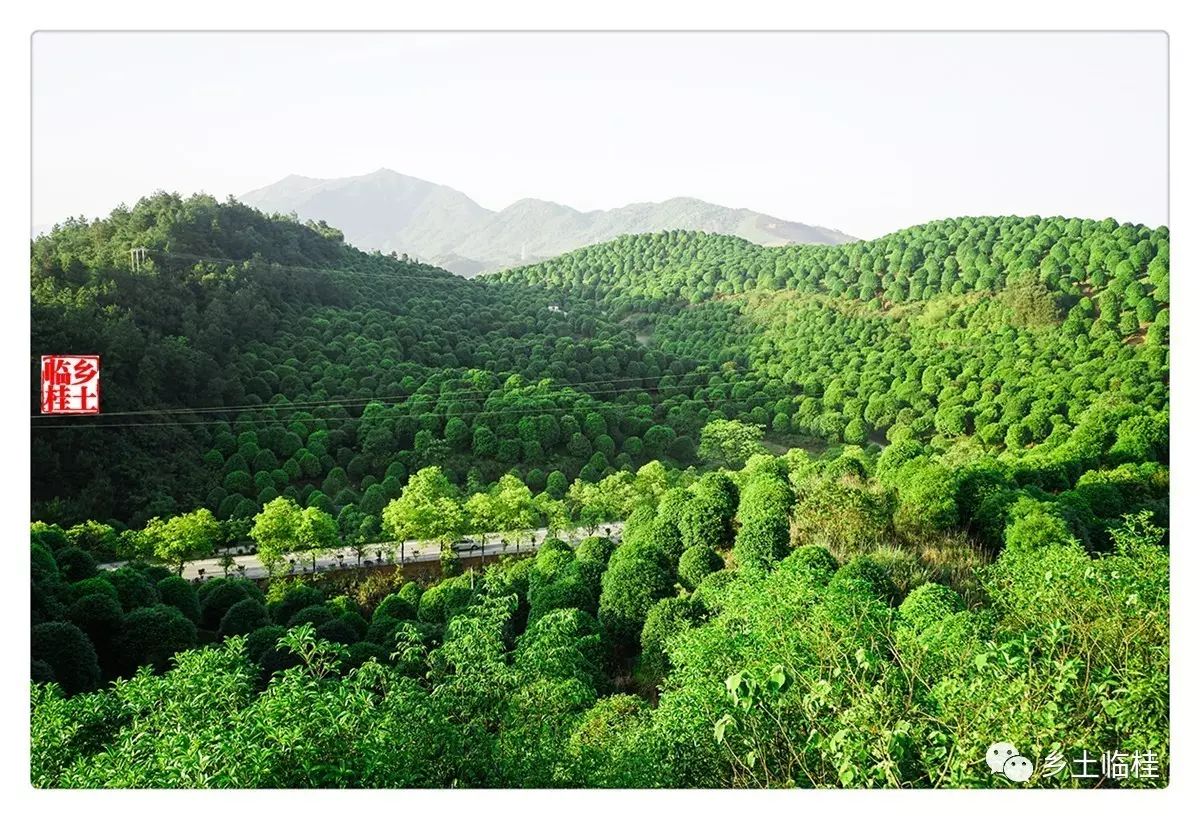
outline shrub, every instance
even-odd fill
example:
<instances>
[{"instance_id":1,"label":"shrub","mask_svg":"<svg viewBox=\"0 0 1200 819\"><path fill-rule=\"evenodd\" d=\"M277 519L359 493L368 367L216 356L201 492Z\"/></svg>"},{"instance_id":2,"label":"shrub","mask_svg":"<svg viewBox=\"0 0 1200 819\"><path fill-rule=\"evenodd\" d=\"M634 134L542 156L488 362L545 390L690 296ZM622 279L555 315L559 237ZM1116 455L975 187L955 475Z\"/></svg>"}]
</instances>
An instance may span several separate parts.
<instances>
[{"instance_id":1,"label":"shrub","mask_svg":"<svg viewBox=\"0 0 1200 819\"><path fill-rule=\"evenodd\" d=\"M171 570L164 566L151 564L141 564L133 567L142 574L143 577L152 584L155 585L164 579L171 577L178 577Z\"/></svg>"},{"instance_id":2,"label":"shrub","mask_svg":"<svg viewBox=\"0 0 1200 819\"><path fill-rule=\"evenodd\" d=\"M545 579L550 579L575 561L573 550L563 542L554 540L540 548L534 560L534 567L530 575L531 583L536 576Z\"/></svg>"},{"instance_id":3,"label":"shrub","mask_svg":"<svg viewBox=\"0 0 1200 819\"><path fill-rule=\"evenodd\" d=\"M734 558L738 566L761 571L765 571L786 555L790 544L790 532L786 516L773 516L754 517L744 521L737 534L733 551Z\"/></svg>"},{"instance_id":4,"label":"shrub","mask_svg":"<svg viewBox=\"0 0 1200 819\"><path fill-rule=\"evenodd\" d=\"M365 636L366 642L387 646L394 646L396 633L402 622L390 616L382 615L372 619Z\"/></svg>"},{"instance_id":5,"label":"shrub","mask_svg":"<svg viewBox=\"0 0 1200 819\"><path fill-rule=\"evenodd\" d=\"M102 574L71 583L71 593L75 600L94 594L103 594L109 596L119 603L119 596L117 590L109 580Z\"/></svg>"},{"instance_id":6,"label":"shrub","mask_svg":"<svg viewBox=\"0 0 1200 819\"><path fill-rule=\"evenodd\" d=\"M706 577L714 572L724 568L724 562L720 555L710 546L700 545L688 548L680 558L677 573L681 586L690 591L694 591Z\"/></svg>"},{"instance_id":7,"label":"shrub","mask_svg":"<svg viewBox=\"0 0 1200 819\"><path fill-rule=\"evenodd\" d=\"M30 677L32 682L39 683L51 683L55 682L55 677L53 669L48 663L43 660L32 660Z\"/></svg>"},{"instance_id":8,"label":"shrub","mask_svg":"<svg viewBox=\"0 0 1200 819\"><path fill-rule=\"evenodd\" d=\"M135 569L127 566L108 573L106 577L117 590L118 598L124 610L130 612L136 609L152 606L159 602L156 588L142 574Z\"/></svg>"},{"instance_id":9,"label":"shrub","mask_svg":"<svg viewBox=\"0 0 1200 819\"><path fill-rule=\"evenodd\" d=\"M652 680L659 681L665 677L669 669L669 661L667 655L668 640L690 627L699 620L697 606L688 597L676 597L660 599L649 609L641 634L641 665L643 670Z\"/></svg>"},{"instance_id":10,"label":"shrub","mask_svg":"<svg viewBox=\"0 0 1200 819\"><path fill-rule=\"evenodd\" d=\"M276 625L267 625L259 628L250 633L246 638L245 645L246 654L253 662L258 662L263 655L277 644L279 639L286 634L286 628Z\"/></svg>"},{"instance_id":11,"label":"shrub","mask_svg":"<svg viewBox=\"0 0 1200 819\"><path fill-rule=\"evenodd\" d=\"M287 624L296 613L308 607L321 604L325 601L325 595L318 589L311 585L304 583L290 583L280 598L268 601L268 611L273 622L280 624ZM272 587L273 595L276 587Z\"/></svg>"},{"instance_id":12,"label":"shrub","mask_svg":"<svg viewBox=\"0 0 1200 819\"><path fill-rule=\"evenodd\" d=\"M202 585L198 593L200 603L201 615L200 623L202 627L215 631L219 629L220 622L231 607L242 600L254 598L259 600L258 589L250 581L230 578L218 578Z\"/></svg>"},{"instance_id":13,"label":"shrub","mask_svg":"<svg viewBox=\"0 0 1200 819\"><path fill-rule=\"evenodd\" d=\"M848 592L859 581L871 594L893 603L899 597L899 591L891 579L886 566L870 556L857 556L836 571L829 585L831 591Z\"/></svg>"},{"instance_id":14,"label":"shrub","mask_svg":"<svg viewBox=\"0 0 1200 819\"><path fill-rule=\"evenodd\" d=\"M442 582L426 590L421 597L418 609L418 620L425 623L444 624L466 608L471 602L473 594L469 587L458 582L442 580Z\"/></svg>"},{"instance_id":15,"label":"shrub","mask_svg":"<svg viewBox=\"0 0 1200 819\"><path fill-rule=\"evenodd\" d=\"M575 551L576 560L581 564L587 566L598 566L603 570L616 547L610 539L604 537L592 536L581 541Z\"/></svg>"},{"instance_id":16,"label":"shrub","mask_svg":"<svg viewBox=\"0 0 1200 819\"><path fill-rule=\"evenodd\" d=\"M909 593L899 607L899 612L904 624L917 631L921 631L963 609L963 601L957 593L948 587L934 583L925 583Z\"/></svg>"},{"instance_id":17,"label":"shrub","mask_svg":"<svg viewBox=\"0 0 1200 819\"><path fill-rule=\"evenodd\" d=\"M56 524L47 524L39 521L31 524L30 529L32 541L41 546L53 554L71 545L70 541L62 528Z\"/></svg>"},{"instance_id":18,"label":"shrub","mask_svg":"<svg viewBox=\"0 0 1200 819\"><path fill-rule=\"evenodd\" d=\"M608 636L619 644L634 645L639 638L648 610L658 600L672 592L672 575L659 561L626 552L623 547L615 552L603 576L599 607L599 618Z\"/></svg>"},{"instance_id":19,"label":"shrub","mask_svg":"<svg viewBox=\"0 0 1200 819\"><path fill-rule=\"evenodd\" d=\"M105 666L111 661L114 647L119 638L123 622L123 612L114 595L98 593L83 596L73 603L68 613L68 619L88 636Z\"/></svg>"},{"instance_id":20,"label":"shrub","mask_svg":"<svg viewBox=\"0 0 1200 819\"><path fill-rule=\"evenodd\" d=\"M63 579L72 582L85 579L96 575L98 571L97 563L94 557L84 549L73 546L68 546L55 553L54 558Z\"/></svg>"},{"instance_id":21,"label":"shrub","mask_svg":"<svg viewBox=\"0 0 1200 819\"><path fill-rule=\"evenodd\" d=\"M195 586L179 576L171 575L158 581L156 588L161 602L176 608L194 623L199 623L201 614L198 596Z\"/></svg>"},{"instance_id":22,"label":"shrub","mask_svg":"<svg viewBox=\"0 0 1200 819\"><path fill-rule=\"evenodd\" d=\"M684 550L700 546L708 546L714 548L727 546L732 536L731 525L733 510L728 508L728 496L714 488L703 488L681 508L678 524Z\"/></svg>"},{"instance_id":23,"label":"shrub","mask_svg":"<svg viewBox=\"0 0 1200 819\"><path fill-rule=\"evenodd\" d=\"M266 684L274 674L296 666L301 663L301 658L287 648L282 648L277 645L273 645L260 656L258 663L262 671L261 678L262 683Z\"/></svg>"},{"instance_id":24,"label":"shrub","mask_svg":"<svg viewBox=\"0 0 1200 819\"><path fill-rule=\"evenodd\" d=\"M348 671L359 667L372 659L384 664L388 663L391 651L378 644L366 641L360 641L348 646L343 664L343 670Z\"/></svg>"},{"instance_id":25,"label":"shrub","mask_svg":"<svg viewBox=\"0 0 1200 819\"><path fill-rule=\"evenodd\" d=\"M248 634L269 624L269 618L265 606L260 602L252 598L246 598L232 605L221 619L218 630L219 637L223 639L233 636Z\"/></svg>"},{"instance_id":26,"label":"shrub","mask_svg":"<svg viewBox=\"0 0 1200 819\"><path fill-rule=\"evenodd\" d=\"M310 624L314 626L319 626L333 619L334 615L326 605L322 604L307 606L293 614L286 624L289 629L305 624Z\"/></svg>"},{"instance_id":27,"label":"shrub","mask_svg":"<svg viewBox=\"0 0 1200 819\"><path fill-rule=\"evenodd\" d=\"M600 699L579 720L566 746L568 761L574 782L585 787L612 788L645 786L645 779L638 767L639 751L643 750L646 738L643 730L651 720L652 709L643 698L627 694L620 694Z\"/></svg>"},{"instance_id":28,"label":"shrub","mask_svg":"<svg viewBox=\"0 0 1200 819\"><path fill-rule=\"evenodd\" d=\"M338 620L346 624L355 632L357 641L363 639L369 626L368 622L355 610L341 612L337 617Z\"/></svg>"},{"instance_id":29,"label":"shrub","mask_svg":"<svg viewBox=\"0 0 1200 819\"><path fill-rule=\"evenodd\" d=\"M411 595L403 596L399 592L391 594L384 598L376 608L372 615L372 620L378 617L388 617L398 620L412 619L416 617L419 600L419 586L418 595L415 603ZM416 584L407 584L415 587Z\"/></svg>"},{"instance_id":30,"label":"shrub","mask_svg":"<svg viewBox=\"0 0 1200 819\"><path fill-rule=\"evenodd\" d=\"M50 550L38 543L32 543L31 548L31 580L35 583L58 580L60 576L59 568Z\"/></svg>"},{"instance_id":31,"label":"shrub","mask_svg":"<svg viewBox=\"0 0 1200 819\"><path fill-rule=\"evenodd\" d=\"M557 609L577 609L591 613L595 612L597 602L593 584L589 583L578 563L573 560L564 566L551 578L543 578L540 572L531 573L528 596L529 608L528 623L532 624L550 612Z\"/></svg>"},{"instance_id":32,"label":"shrub","mask_svg":"<svg viewBox=\"0 0 1200 819\"><path fill-rule=\"evenodd\" d=\"M706 577L697 587L692 596L692 600L710 613L718 613L722 608L725 591L738 577L736 571L729 569L720 569Z\"/></svg>"},{"instance_id":33,"label":"shrub","mask_svg":"<svg viewBox=\"0 0 1200 819\"><path fill-rule=\"evenodd\" d=\"M319 625L315 631L318 638L345 645L349 645L355 643L361 639L362 635L357 632L353 626L341 618L329 620Z\"/></svg>"},{"instance_id":34,"label":"shrub","mask_svg":"<svg viewBox=\"0 0 1200 819\"><path fill-rule=\"evenodd\" d=\"M822 547L809 545L798 548L784 561L803 575L816 587L825 587L840 567L837 560L828 550Z\"/></svg>"},{"instance_id":35,"label":"shrub","mask_svg":"<svg viewBox=\"0 0 1200 819\"><path fill-rule=\"evenodd\" d=\"M126 614L124 618L121 645L121 656L125 672L132 675L139 666L150 665L157 671L166 671L171 656L196 645L197 627L176 608L161 604L140 608Z\"/></svg>"},{"instance_id":36,"label":"shrub","mask_svg":"<svg viewBox=\"0 0 1200 819\"><path fill-rule=\"evenodd\" d=\"M100 682L100 671L96 653L91 642L83 631L73 623L53 622L34 626L31 633L31 658L33 662L41 661L52 670L54 679L69 696L96 688Z\"/></svg>"}]
</instances>

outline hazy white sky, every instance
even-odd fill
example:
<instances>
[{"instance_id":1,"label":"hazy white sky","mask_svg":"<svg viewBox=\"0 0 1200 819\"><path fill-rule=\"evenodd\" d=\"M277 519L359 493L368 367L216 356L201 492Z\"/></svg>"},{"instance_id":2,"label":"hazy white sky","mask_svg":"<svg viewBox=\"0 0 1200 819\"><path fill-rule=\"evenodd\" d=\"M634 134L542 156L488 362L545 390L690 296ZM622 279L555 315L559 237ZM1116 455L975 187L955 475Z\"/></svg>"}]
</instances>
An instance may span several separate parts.
<instances>
[{"instance_id":1,"label":"hazy white sky","mask_svg":"<svg viewBox=\"0 0 1200 819\"><path fill-rule=\"evenodd\" d=\"M493 210L525 197L549 199L584 210L687 195L841 230L866 238L926 220L968 214L1057 214L1163 224L1167 217L1167 39L1160 34L174 34L39 33L33 46L33 224L50 224L70 215L100 216L157 189L238 195L293 173L317 177L358 175L384 167L457 188Z\"/></svg>"}]
</instances>

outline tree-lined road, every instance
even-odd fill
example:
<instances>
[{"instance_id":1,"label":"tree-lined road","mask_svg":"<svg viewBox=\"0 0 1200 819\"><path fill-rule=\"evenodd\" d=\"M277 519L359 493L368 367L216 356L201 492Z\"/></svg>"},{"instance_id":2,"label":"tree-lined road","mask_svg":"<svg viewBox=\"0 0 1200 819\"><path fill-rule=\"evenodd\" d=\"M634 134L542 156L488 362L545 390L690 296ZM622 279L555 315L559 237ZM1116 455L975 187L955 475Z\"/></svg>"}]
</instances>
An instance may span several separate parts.
<instances>
[{"instance_id":1,"label":"tree-lined road","mask_svg":"<svg viewBox=\"0 0 1200 819\"><path fill-rule=\"evenodd\" d=\"M532 531L533 544L526 539L519 549L511 544L504 544L499 536L484 543L482 553L484 557L524 554L534 551L546 540L547 529L541 528ZM400 565L400 550L396 542L379 542L365 545L363 551L362 567ZM222 577L227 570L222 564L223 557L213 557L185 562L182 576L186 579ZM234 565L228 567L229 576L241 576L252 579L267 578L267 571L255 554L233 554ZM317 559L316 572L355 568L358 564L356 553L347 547L340 550L335 550ZM405 544L404 564L436 562L440 559L440 547L436 542L413 542ZM600 524L593 533L619 541L623 530L623 521ZM576 544L588 536L586 529L580 528L558 534L560 539ZM312 574L313 564L309 558L297 557L292 575ZM473 551L460 550L460 557L467 558L481 556L477 545ZM103 569L112 570L124 565L123 561L101 565ZM291 565L285 564L285 569L291 569Z\"/></svg>"}]
</instances>

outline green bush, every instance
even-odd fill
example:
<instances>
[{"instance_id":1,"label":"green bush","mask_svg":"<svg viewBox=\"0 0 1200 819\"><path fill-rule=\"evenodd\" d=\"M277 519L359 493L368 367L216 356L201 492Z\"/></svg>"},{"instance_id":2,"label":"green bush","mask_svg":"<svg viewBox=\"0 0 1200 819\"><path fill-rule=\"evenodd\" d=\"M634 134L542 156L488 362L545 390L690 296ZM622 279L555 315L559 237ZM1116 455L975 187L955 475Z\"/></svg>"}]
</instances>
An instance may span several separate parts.
<instances>
[{"instance_id":1,"label":"green bush","mask_svg":"<svg viewBox=\"0 0 1200 819\"><path fill-rule=\"evenodd\" d=\"M55 553L54 558L63 579L69 582L79 581L96 575L98 571L97 563L94 557L84 549L72 546L68 546Z\"/></svg>"},{"instance_id":2,"label":"green bush","mask_svg":"<svg viewBox=\"0 0 1200 819\"><path fill-rule=\"evenodd\" d=\"M909 593L899 607L899 612L904 624L917 631L922 631L964 608L963 600L958 593L948 587L935 583L925 583Z\"/></svg>"},{"instance_id":3,"label":"green bush","mask_svg":"<svg viewBox=\"0 0 1200 819\"><path fill-rule=\"evenodd\" d=\"M104 594L119 602L119 596L116 588L104 574L71 583L71 593L73 598L77 599L94 594Z\"/></svg>"},{"instance_id":4,"label":"green bush","mask_svg":"<svg viewBox=\"0 0 1200 819\"><path fill-rule=\"evenodd\" d=\"M349 645L358 642L362 637L353 626L340 618L329 620L319 625L315 631L318 638L345 645Z\"/></svg>"},{"instance_id":5,"label":"green bush","mask_svg":"<svg viewBox=\"0 0 1200 819\"><path fill-rule=\"evenodd\" d=\"M419 594L414 604L412 595L403 595L398 592L389 595L380 602L372 615L372 619L380 617L388 617L398 620L415 619L419 603Z\"/></svg>"},{"instance_id":6,"label":"green bush","mask_svg":"<svg viewBox=\"0 0 1200 819\"><path fill-rule=\"evenodd\" d=\"M372 619L365 636L365 642L391 647L395 645L395 635L401 624L401 620L385 615L380 615Z\"/></svg>"},{"instance_id":7,"label":"green bush","mask_svg":"<svg viewBox=\"0 0 1200 819\"><path fill-rule=\"evenodd\" d=\"M41 661L52 670L54 680L70 695L94 689L100 684L100 670L95 650L90 640L80 628L70 623L62 622L52 622L34 626L31 633L31 657L33 662Z\"/></svg>"},{"instance_id":8,"label":"green bush","mask_svg":"<svg viewBox=\"0 0 1200 819\"><path fill-rule=\"evenodd\" d=\"M470 587L456 580L444 581L424 591L418 607L418 620L424 623L445 624L457 614L465 610L473 598L473 593Z\"/></svg>"},{"instance_id":9,"label":"green bush","mask_svg":"<svg viewBox=\"0 0 1200 819\"><path fill-rule=\"evenodd\" d=\"M31 545L31 580L35 583L59 580L60 575L58 566L50 550L44 546L36 542Z\"/></svg>"},{"instance_id":10,"label":"green bush","mask_svg":"<svg viewBox=\"0 0 1200 819\"><path fill-rule=\"evenodd\" d=\"M737 534L733 551L734 560L738 566L760 571L767 570L786 555L790 544L790 533L786 517L766 516L750 518L743 523Z\"/></svg>"},{"instance_id":11,"label":"green bush","mask_svg":"<svg viewBox=\"0 0 1200 819\"><path fill-rule=\"evenodd\" d=\"M583 566L598 566L602 572L616 547L610 539L604 537L590 536L581 541L575 551L576 560Z\"/></svg>"},{"instance_id":12,"label":"green bush","mask_svg":"<svg viewBox=\"0 0 1200 819\"><path fill-rule=\"evenodd\" d=\"M798 547L783 561L804 577L816 587L823 587L828 584L838 570L839 566L837 559L824 547L810 545Z\"/></svg>"},{"instance_id":13,"label":"green bush","mask_svg":"<svg viewBox=\"0 0 1200 819\"><path fill-rule=\"evenodd\" d=\"M673 577L660 561L627 551L624 545L614 553L603 576L599 607L599 619L609 637L619 645L633 645L637 643L648 612L656 601L672 592Z\"/></svg>"},{"instance_id":14,"label":"green bush","mask_svg":"<svg viewBox=\"0 0 1200 819\"><path fill-rule=\"evenodd\" d=\"M232 605L221 619L218 630L218 636L223 639L233 636L250 634L256 630L269 625L269 617L265 606L257 600L252 598L246 598Z\"/></svg>"},{"instance_id":15,"label":"green bush","mask_svg":"<svg viewBox=\"0 0 1200 819\"><path fill-rule=\"evenodd\" d=\"M171 575L158 581L156 589L161 602L179 609L188 619L195 623L199 623L201 615L199 600L195 586L179 576Z\"/></svg>"},{"instance_id":16,"label":"green bush","mask_svg":"<svg viewBox=\"0 0 1200 819\"><path fill-rule=\"evenodd\" d=\"M256 662L269 650L275 647L281 637L285 635L287 630L283 626L273 625L259 627L246 637L245 646L246 653L249 658Z\"/></svg>"},{"instance_id":17,"label":"green bush","mask_svg":"<svg viewBox=\"0 0 1200 819\"><path fill-rule=\"evenodd\" d=\"M372 659L384 664L388 664L391 652L380 645L366 641L349 644L343 664L343 671L349 671L359 667Z\"/></svg>"},{"instance_id":18,"label":"green bush","mask_svg":"<svg viewBox=\"0 0 1200 819\"><path fill-rule=\"evenodd\" d=\"M324 604L307 606L293 614L286 624L289 629L305 624L310 624L314 626L319 626L334 619L334 613Z\"/></svg>"},{"instance_id":19,"label":"green bush","mask_svg":"<svg viewBox=\"0 0 1200 819\"><path fill-rule=\"evenodd\" d=\"M290 583L283 594L282 598L268 603L268 610L273 622L286 625L297 612L310 606L319 605L325 602L325 595L317 588L306 583Z\"/></svg>"},{"instance_id":20,"label":"green bush","mask_svg":"<svg viewBox=\"0 0 1200 819\"><path fill-rule=\"evenodd\" d=\"M337 616L337 620L344 623L353 630L359 640L364 638L369 626L368 622L362 616L357 610L352 610L343 612Z\"/></svg>"},{"instance_id":21,"label":"green bush","mask_svg":"<svg viewBox=\"0 0 1200 819\"><path fill-rule=\"evenodd\" d=\"M738 579L738 573L732 569L720 569L706 577L695 589L692 596L693 601L712 614L721 610L726 589Z\"/></svg>"},{"instance_id":22,"label":"green bush","mask_svg":"<svg viewBox=\"0 0 1200 819\"><path fill-rule=\"evenodd\" d=\"M173 655L194 646L197 640L197 627L176 608L161 604L139 608L125 614L123 622L123 633L120 646L124 674L133 674L139 666L149 665L159 672L166 670Z\"/></svg>"},{"instance_id":23,"label":"green bush","mask_svg":"<svg viewBox=\"0 0 1200 819\"><path fill-rule=\"evenodd\" d=\"M694 591L706 577L714 572L724 568L724 561L718 553L709 546L701 545L688 548L680 558L677 573L681 586L690 591Z\"/></svg>"},{"instance_id":24,"label":"green bush","mask_svg":"<svg viewBox=\"0 0 1200 819\"><path fill-rule=\"evenodd\" d=\"M141 573L135 569L125 566L108 573L104 576L117 590L118 598L124 610L130 612L136 609L153 606L159 602L157 591L154 585Z\"/></svg>"},{"instance_id":25,"label":"green bush","mask_svg":"<svg viewBox=\"0 0 1200 819\"><path fill-rule=\"evenodd\" d=\"M668 641L692 626L699 620L699 612L695 603L686 596L660 599L649 609L641 635L642 652L640 661L643 671L652 680L659 681L666 677L670 667L667 655Z\"/></svg>"},{"instance_id":26,"label":"green bush","mask_svg":"<svg viewBox=\"0 0 1200 819\"><path fill-rule=\"evenodd\" d=\"M845 593L853 589L856 582L860 583L875 596L889 602L896 602L899 597L899 591L890 576L887 567L871 556L862 555L854 558L836 571L829 584L830 591Z\"/></svg>"},{"instance_id":27,"label":"green bush","mask_svg":"<svg viewBox=\"0 0 1200 819\"><path fill-rule=\"evenodd\" d=\"M248 580L225 578L220 578L203 583L198 592L201 614L200 625L204 628L215 631L219 629L221 620L233 605L247 599L262 599L258 589Z\"/></svg>"},{"instance_id":28,"label":"green bush","mask_svg":"<svg viewBox=\"0 0 1200 819\"><path fill-rule=\"evenodd\" d=\"M123 613L119 604L113 596L105 594L90 594L79 598L71 606L68 613L68 619L86 634L96 650L103 670L112 663L115 645L119 639L123 625Z\"/></svg>"}]
</instances>

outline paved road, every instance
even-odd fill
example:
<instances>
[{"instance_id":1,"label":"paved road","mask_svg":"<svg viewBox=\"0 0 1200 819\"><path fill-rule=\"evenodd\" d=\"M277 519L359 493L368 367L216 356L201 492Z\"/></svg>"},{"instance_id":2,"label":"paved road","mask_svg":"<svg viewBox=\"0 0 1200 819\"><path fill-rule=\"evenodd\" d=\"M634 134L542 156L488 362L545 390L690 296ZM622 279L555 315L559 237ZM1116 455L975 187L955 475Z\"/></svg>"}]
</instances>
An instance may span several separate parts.
<instances>
[{"instance_id":1,"label":"paved road","mask_svg":"<svg viewBox=\"0 0 1200 819\"><path fill-rule=\"evenodd\" d=\"M542 528L533 531L533 545L526 539L518 549L512 544L504 545L498 537L486 541L483 548L484 556L524 554L536 550L546 538L546 530ZM395 543L368 544L363 553L363 566L398 565L400 556ZM221 577L226 573L218 556L191 561L185 564L183 574L184 579ZM440 560L440 546L433 542L413 542L406 543L404 564L432 562ZM255 554L238 555L234 554L235 565L230 567L230 576L242 576L253 579L265 578L268 573ZM351 569L357 565L357 555L348 547L317 558L316 572L342 568ZM623 522L602 523L596 530L595 534L619 540L623 529ZM560 534L559 538L576 544L589 535L585 529L579 529ZM298 557L294 573L298 575L312 573L312 561ZM460 556L466 558L480 556L478 545L473 551L460 550ZM104 569L114 569L124 565L124 561L100 565ZM388 549L396 549L393 561L389 560ZM381 561L377 555L380 551L384 553Z\"/></svg>"}]
</instances>

